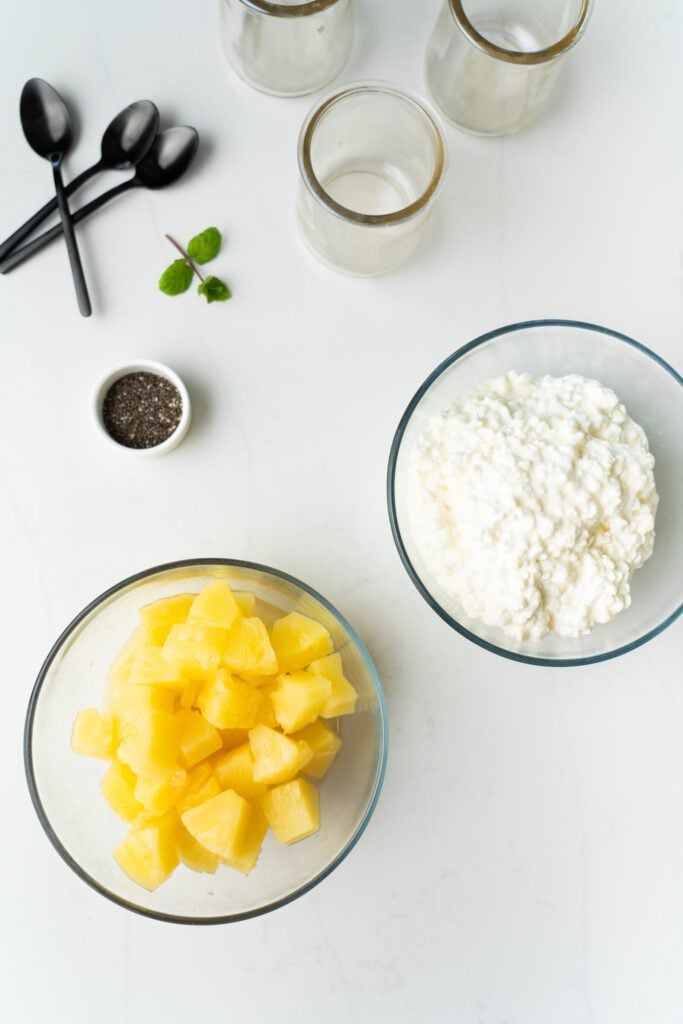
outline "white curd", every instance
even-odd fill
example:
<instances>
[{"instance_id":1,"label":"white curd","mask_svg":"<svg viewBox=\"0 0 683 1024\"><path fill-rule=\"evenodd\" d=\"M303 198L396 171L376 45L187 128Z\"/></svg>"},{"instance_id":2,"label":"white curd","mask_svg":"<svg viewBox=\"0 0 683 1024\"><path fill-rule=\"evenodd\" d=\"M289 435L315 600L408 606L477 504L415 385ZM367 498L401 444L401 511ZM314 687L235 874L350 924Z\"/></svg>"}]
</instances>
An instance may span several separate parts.
<instances>
[{"instance_id":1,"label":"white curd","mask_svg":"<svg viewBox=\"0 0 683 1024\"><path fill-rule=\"evenodd\" d=\"M577 375L539 378L511 372L475 388L431 420L411 454L408 501L412 533L420 557L440 587L472 618L500 628L519 641L539 640L551 631L574 638L609 620L630 604L630 576L652 554L657 497L653 472L654 462L644 430L630 418L613 390Z\"/></svg>"}]
</instances>

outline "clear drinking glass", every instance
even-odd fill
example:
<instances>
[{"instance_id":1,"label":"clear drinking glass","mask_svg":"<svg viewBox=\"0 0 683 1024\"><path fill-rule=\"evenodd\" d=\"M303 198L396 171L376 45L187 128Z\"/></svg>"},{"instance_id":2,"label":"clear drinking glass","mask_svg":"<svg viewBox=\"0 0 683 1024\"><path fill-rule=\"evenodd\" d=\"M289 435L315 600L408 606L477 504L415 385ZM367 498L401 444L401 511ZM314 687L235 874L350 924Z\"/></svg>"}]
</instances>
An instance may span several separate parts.
<instances>
[{"instance_id":1,"label":"clear drinking glass","mask_svg":"<svg viewBox=\"0 0 683 1024\"><path fill-rule=\"evenodd\" d=\"M238 75L250 85L262 91L279 96L303 95L326 85L336 77L348 59L353 39L353 19L352 0L311 0L307 2L288 0L273 3L268 0L220 0L222 37L228 60Z\"/></svg>"},{"instance_id":2,"label":"clear drinking glass","mask_svg":"<svg viewBox=\"0 0 683 1024\"><path fill-rule=\"evenodd\" d=\"M592 8L592 0L445 0L427 49L425 75L430 93L447 118L458 127L476 134L493 136L516 132L536 116L549 98L567 53L584 33Z\"/></svg>"},{"instance_id":3,"label":"clear drinking glass","mask_svg":"<svg viewBox=\"0 0 683 1024\"><path fill-rule=\"evenodd\" d=\"M445 143L435 118L418 98L382 82L361 82L348 85L324 98L309 114L299 135L298 156L301 175L298 193L297 214L304 241L321 261L336 270L359 276L383 274L401 264L416 250L424 235L445 165Z\"/></svg>"}]
</instances>

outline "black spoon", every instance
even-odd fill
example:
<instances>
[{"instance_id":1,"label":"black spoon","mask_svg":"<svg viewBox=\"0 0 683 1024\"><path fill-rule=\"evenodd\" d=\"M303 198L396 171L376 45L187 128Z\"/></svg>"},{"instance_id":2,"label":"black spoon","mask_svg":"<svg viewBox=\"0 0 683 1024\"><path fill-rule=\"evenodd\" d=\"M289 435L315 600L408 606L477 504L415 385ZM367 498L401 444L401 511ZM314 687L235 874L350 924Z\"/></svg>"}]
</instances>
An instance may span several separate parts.
<instances>
[{"instance_id":1,"label":"black spoon","mask_svg":"<svg viewBox=\"0 0 683 1024\"><path fill-rule=\"evenodd\" d=\"M91 306L67 200L65 196L61 170L62 160L73 143L73 128L71 118L65 103L57 92L42 79L35 78L29 80L23 88L20 103L20 118L26 139L35 152L51 162L58 207L63 229L80 311L84 318L91 315Z\"/></svg>"},{"instance_id":2,"label":"black spoon","mask_svg":"<svg viewBox=\"0 0 683 1024\"><path fill-rule=\"evenodd\" d=\"M113 119L104 132L101 143L101 158L92 166L81 173L65 187L66 197L70 196L98 172L109 169L128 169L137 164L149 150L159 129L159 113L152 101L142 100L130 104ZM52 199L39 210L0 245L0 262L57 209L57 199Z\"/></svg>"},{"instance_id":3,"label":"black spoon","mask_svg":"<svg viewBox=\"0 0 683 1024\"><path fill-rule=\"evenodd\" d=\"M104 193L72 214L74 223L78 223L115 197L131 189L138 187L157 189L168 186L180 178L190 166L198 148L199 136L194 128L184 126L167 129L158 135L150 150L137 166L133 177ZM62 233L62 225L57 225L19 249L14 250L0 265L0 273L7 273Z\"/></svg>"}]
</instances>

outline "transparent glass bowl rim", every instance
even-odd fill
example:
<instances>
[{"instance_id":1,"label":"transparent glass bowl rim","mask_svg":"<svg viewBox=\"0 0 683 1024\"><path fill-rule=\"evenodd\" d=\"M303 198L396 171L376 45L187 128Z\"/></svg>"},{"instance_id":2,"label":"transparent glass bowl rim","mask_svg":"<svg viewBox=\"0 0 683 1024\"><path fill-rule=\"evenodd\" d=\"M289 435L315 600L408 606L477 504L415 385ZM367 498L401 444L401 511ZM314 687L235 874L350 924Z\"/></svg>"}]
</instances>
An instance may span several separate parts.
<instances>
[{"instance_id":1,"label":"transparent glass bowl rim","mask_svg":"<svg viewBox=\"0 0 683 1024\"><path fill-rule=\"evenodd\" d=\"M386 705L380 679L369 652L356 632L342 614L325 598L311 587L287 573L259 563L235 559L199 557L161 564L136 573L110 587L93 600L67 625L51 648L38 674L30 698L25 721L23 748L25 773L32 802L42 828L59 855L77 876L97 892L121 907L146 917L175 924L207 925L232 923L260 916L287 905L311 890L332 873L355 847L365 830L376 808L384 780L388 750L388 722ZM112 892L87 873L63 845L53 829L40 798L33 768L32 737L34 718L43 687L55 658L81 622L117 593L132 585L168 571L186 568L210 567L216 565L247 569L273 576L301 589L325 607L341 624L357 647L366 665L377 695L380 712L379 763L366 809L356 829L333 860L313 878L286 895L263 906L238 914L225 914L212 917L196 917L158 912L131 902Z\"/></svg>"},{"instance_id":2,"label":"transparent glass bowl rim","mask_svg":"<svg viewBox=\"0 0 683 1024\"><path fill-rule=\"evenodd\" d=\"M463 0L447 0L451 13L459 27L474 45L492 58L520 65L535 65L550 61L564 54L577 43L585 31L593 9L593 0L582 0L581 7L577 19L572 27L562 38L546 48L529 52L509 50L493 43L476 29L465 11Z\"/></svg>"},{"instance_id":3,"label":"transparent glass bowl rim","mask_svg":"<svg viewBox=\"0 0 683 1024\"><path fill-rule=\"evenodd\" d=\"M437 366L418 389L404 412L394 436L389 457L387 480L387 496L389 516L392 533L400 558L408 575L421 595L442 620L467 639L490 652L521 663L553 668L584 666L615 658L634 650L660 634L683 614L683 602L660 624L632 642L616 649L587 657L553 659L523 654L505 649L474 634L448 613L432 595L413 566L403 541L398 519L395 494L395 481L398 456L406 429L416 408L433 383L446 371L468 353L491 340L517 331L543 327L566 327L592 331L624 342L650 358L668 372L679 385L683 387L683 377L661 357L641 343L617 331L587 322L562 319L540 319L507 325L480 336L458 349Z\"/></svg>"},{"instance_id":4,"label":"transparent glass bowl rim","mask_svg":"<svg viewBox=\"0 0 683 1024\"><path fill-rule=\"evenodd\" d=\"M293 18L304 17L321 12L337 4L341 0L312 0L295 4L272 3L268 0L238 0L242 4L258 13L281 18Z\"/></svg>"},{"instance_id":5,"label":"transparent glass bowl rim","mask_svg":"<svg viewBox=\"0 0 683 1024\"><path fill-rule=\"evenodd\" d=\"M380 80L362 80L336 88L315 105L304 121L298 138L298 162L303 182L316 200L332 214L346 221L365 226L388 226L402 223L419 214L432 202L443 179L446 166L446 148L444 136L435 114L423 99L410 91ZM326 191L316 176L311 159L311 145L314 133L324 114L335 104L355 94L363 94L376 93L398 99L412 106L428 124L433 134L435 145L434 173L423 193L411 204L395 212L383 214L363 214L337 203Z\"/></svg>"}]
</instances>

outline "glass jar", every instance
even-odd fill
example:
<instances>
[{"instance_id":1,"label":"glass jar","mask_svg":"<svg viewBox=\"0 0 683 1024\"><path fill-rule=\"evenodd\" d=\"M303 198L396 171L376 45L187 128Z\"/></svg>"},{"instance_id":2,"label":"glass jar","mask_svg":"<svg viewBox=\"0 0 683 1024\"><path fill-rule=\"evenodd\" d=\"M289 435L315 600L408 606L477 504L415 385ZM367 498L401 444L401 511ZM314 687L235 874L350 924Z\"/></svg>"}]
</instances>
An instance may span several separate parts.
<instances>
[{"instance_id":1,"label":"glass jar","mask_svg":"<svg viewBox=\"0 0 683 1024\"><path fill-rule=\"evenodd\" d=\"M290 0L272 3L267 0L221 0L221 29L224 48L230 64L241 78L257 89L277 96L294 96L306 94L326 85L337 76L348 59L353 39L353 17L352 0L312 0L303 3Z\"/></svg>"},{"instance_id":2,"label":"glass jar","mask_svg":"<svg viewBox=\"0 0 683 1024\"><path fill-rule=\"evenodd\" d=\"M548 100L567 54L583 34L591 13L592 0L445 0L427 49L425 74L429 92L447 118L459 128L477 134L494 136L516 132L536 116Z\"/></svg>"},{"instance_id":3,"label":"glass jar","mask_svg":"<svg viewBox=\"0 0 683 1024\"><path fill-rule=\"evenodd\" d=\"M386 273L405 261L417 248L425 234L430 214L445 169L445 143L436 119L419 98L381 81L350 84L324 98L309 114L299 135L298 154L300 173L297 207L298 219L303 237L312 253L331 268L361 277Z\"/></svg>"}]
</instances>

